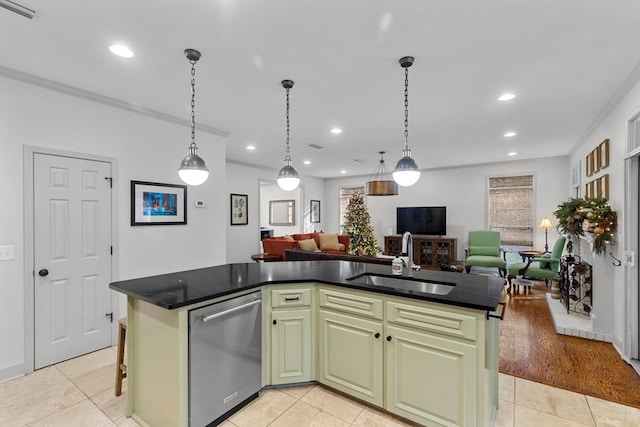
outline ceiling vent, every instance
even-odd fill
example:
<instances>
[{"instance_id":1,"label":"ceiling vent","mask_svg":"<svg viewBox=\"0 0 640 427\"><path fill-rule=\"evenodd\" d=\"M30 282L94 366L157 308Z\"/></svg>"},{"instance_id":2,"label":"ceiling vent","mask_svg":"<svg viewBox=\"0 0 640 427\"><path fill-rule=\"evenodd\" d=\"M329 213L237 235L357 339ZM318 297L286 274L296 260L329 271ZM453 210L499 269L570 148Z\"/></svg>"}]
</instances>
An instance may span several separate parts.
<instances>
[{"instance_id":1,"label":"ceiling vent","mask_svg":"<svg viewBox=\"0 0 640 427\"><path fill-rule=\"evenodd\" d=\"M29 19L34 19L37 15L36 11L30 8L10 0L0 0L0 7L4 8L10 11L20 15Z\"/></svg>"},{"instance_id":2,"label":"ceiling vent","mask_svg":"<svg viewBox=\"0 0 640 427\"><path fill-rule=\"evenodd\" d=\"M325 148L324 147L316 144L311 143L310 145L309 143L309 146L315 149L319 149L318 150Z\"/></svg>"}]
</instances>

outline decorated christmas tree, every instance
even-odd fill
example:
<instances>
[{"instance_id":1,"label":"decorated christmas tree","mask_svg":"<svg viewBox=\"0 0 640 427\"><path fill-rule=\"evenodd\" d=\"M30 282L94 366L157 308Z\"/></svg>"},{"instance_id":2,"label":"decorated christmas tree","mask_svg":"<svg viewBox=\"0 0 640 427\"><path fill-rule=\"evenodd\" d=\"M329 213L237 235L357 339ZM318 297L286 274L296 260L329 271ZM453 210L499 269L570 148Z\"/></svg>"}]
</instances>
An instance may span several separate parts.
<instances>
[{"instance_id":1,"label":"decorated christmas tree","mask_svg":"<svg viewBox=\"0 0 640 427\"><path fill-rule=\"evenodd\" d=\"M356 255L363 255L374 256L380 251L375 238L373 228L370 221L370 216L365 205L362 196L356 191L349 200L345 217L346 221L344 225L344 233L350 236L349 254Z\"/></svg>"}]
</instances>

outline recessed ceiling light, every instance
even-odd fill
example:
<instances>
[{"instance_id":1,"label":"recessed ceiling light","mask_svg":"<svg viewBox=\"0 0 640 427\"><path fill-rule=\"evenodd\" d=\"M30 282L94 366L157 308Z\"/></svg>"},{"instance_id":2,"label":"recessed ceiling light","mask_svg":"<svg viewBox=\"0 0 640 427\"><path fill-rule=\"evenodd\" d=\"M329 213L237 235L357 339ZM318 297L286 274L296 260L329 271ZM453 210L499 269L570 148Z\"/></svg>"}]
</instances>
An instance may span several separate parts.
<instances>
[{"instance_id":1,"label":"recessed ceiling light","mask_svg":"<svg viewBox=\"0 0 640 427\"><path fill-rule=\"evenodd\" d=\"M514 156L518 154L519 153L514 152L510 152L506 155L510 156Z\"/></svg>"},{"instance_id":2,"label":"recessed ceiling light","mask_svg":"<svg viewBox=\"0 0 640 427\"><path fill-rule=\"evenodd\" d=\"M506 132L504 135L504 137L508 137L507 138L516 136L518 134L515 132L509 131L511 132Z\"/></svg>"},{"instance_id":3,"label":"recessed ceiling light","mask_svg":"<svg viewBox=\"0 0 640 427\"><path fill-rule=\"evenodd\" d=\"M251 150L251 151L256 149L256 147L252 145L247 145L246 148L246 150Z\"/></svg>"},{"instance_id":4,"label":"recessed ceiling light","mask_svg":"<svg viewBox=\"0 0 640 427\"><path fill-rule=\"evenodd\" d=\"M345 170L341 170L340 172L341 174L345 174L348 172Z\"/></svg>"},{"instance_id":5,"label":"recessed ceiling light","mask_svg":"<svg viewBox=\"0 0 640 427\"><path fill-rule=\"evenodd\" d=\"M516 96L515 94L511 93L505 93L498 97L499 102L500 101L506 101L514 99Z\"/></svg>"},{"instance_id":6,"label":"recessed ceiling light","mask_svg":"<svg viewBox=\"0 0 640 427\"><path fill-rule=\"evenodd\" d=\"M123 45L115 44L117 45L111 45L109 48L110 51L116 55L127 58L133 57L134 55L133 51L130 50L127 46Z\"/></svg>"},{"instance_id":7,"label":"recessed ceiling light","mask_svg":"<svg viewBox=\"0 0 640 427\"><path fill-rule=\"evenodd\" d=\"M337 128L332 128L330 132L333 134L341 134L343 131L341 129Z\"/></svg>"},{"instance_id":8,"label":"recessed ceiling light","mask_svg":"<svg viewBox=\"0 0 640 427\"><path fill-rule=\"evenodd\" d=\"M303 164L308 165L312 164L310 163L312 162L308 160L304 160L303 163Z\"/></svg>"}]
</instances>

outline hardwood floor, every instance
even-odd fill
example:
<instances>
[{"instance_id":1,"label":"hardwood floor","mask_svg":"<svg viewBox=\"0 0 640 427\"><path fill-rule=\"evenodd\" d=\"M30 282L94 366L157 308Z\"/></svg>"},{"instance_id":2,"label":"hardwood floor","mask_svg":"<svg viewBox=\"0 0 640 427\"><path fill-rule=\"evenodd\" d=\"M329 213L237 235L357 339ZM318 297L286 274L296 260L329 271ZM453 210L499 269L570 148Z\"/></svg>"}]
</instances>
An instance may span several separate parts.
<instances>
[{"instance_id":1,"label":"hardwood floor","mask_svg":"<svg viewBox=\"0 0 640 427\"><path fill-rule=\"evenodd\" d=\"M597 341L556 334L545 294L548 290L542 282L535 282L530 294L519 293L509 294L505 293L507 308L500 332L500 353L499 370L503 373L610 401L640 408L640 378L633 368L625 362L611 344Z\"/></svg>"}]
</instances>

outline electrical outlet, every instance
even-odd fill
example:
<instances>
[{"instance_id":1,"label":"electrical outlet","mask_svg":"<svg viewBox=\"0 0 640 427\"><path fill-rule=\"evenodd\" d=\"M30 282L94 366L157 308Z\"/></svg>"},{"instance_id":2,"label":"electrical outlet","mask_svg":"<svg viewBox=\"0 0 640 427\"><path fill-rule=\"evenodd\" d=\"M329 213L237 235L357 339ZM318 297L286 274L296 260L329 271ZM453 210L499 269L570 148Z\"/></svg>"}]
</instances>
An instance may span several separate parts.
<instances>
[{"instance_id":1,"label":"electrical outlet","mask_svg":"<svg viewBox=\"0 0 640 427\"><path fill-rule=\"evenodd\" d=\"M205 202L202 200L199 200L195 201L195 207L196 207L200 208L205 207Z\"/></svg>"},{"instance_id":2,"label":"electrical outlet","mask_svg":"<svg viewBox=\"0 0 640 427\"><path fill-rule=\"evenodd\" d=\"M0 260L10 260L14 259L14 246L12 245L3 245L5 246L0 246Z\"/></svg>"}]
</instances>

